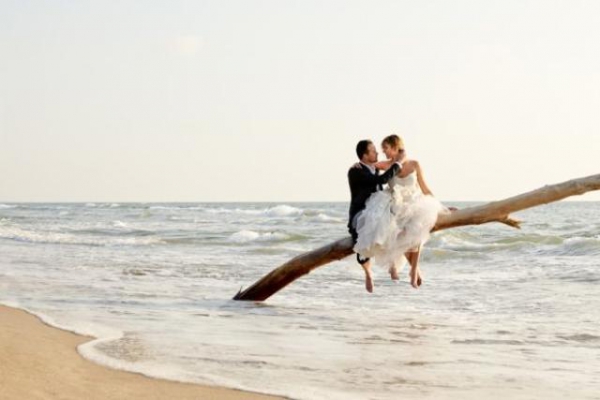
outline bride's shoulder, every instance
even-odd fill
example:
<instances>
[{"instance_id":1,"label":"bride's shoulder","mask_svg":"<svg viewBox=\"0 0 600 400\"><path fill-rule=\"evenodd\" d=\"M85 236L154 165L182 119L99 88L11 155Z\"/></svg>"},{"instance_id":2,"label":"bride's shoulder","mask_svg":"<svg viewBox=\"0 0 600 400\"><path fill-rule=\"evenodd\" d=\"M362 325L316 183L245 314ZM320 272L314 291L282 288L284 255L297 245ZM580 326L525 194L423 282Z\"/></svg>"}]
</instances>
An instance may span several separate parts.
<instances>
[{"instance_id":1,"label":"bride's shoulder","mask_svg":"<svg viewBox=\"0 0 600 400\"><path fill-rule=\"evenodd\" d=\"M403 167L411 171L420 168L420 165L418 161L414 159L408 159L403 162Z\"/></svg>"}]
</instances>

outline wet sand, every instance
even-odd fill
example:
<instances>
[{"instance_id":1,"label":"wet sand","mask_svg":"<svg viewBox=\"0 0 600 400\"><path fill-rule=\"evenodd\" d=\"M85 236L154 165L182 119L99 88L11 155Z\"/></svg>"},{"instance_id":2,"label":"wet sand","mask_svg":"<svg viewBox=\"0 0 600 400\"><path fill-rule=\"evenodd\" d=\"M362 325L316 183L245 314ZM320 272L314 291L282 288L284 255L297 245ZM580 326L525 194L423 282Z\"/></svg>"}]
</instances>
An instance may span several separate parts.
<instances>
[{"instance_id":1,"label":"wet sand","mask_svg":"<svg viewBox=\"0 0 600 400\"><path fill-rule=\"evenodd\" d=\"M250 400L273 400L282 398L223 388L174 382L165 380L149 378L140 374L110 369L91 362L80 356L76 349L79 345L94 339L75 334L48 326L35 316L20 310L0 305L0 378L1 398L8 400L52 399L69 400L119 400L126 399L133 400L172 399L185 400L189 399Z\"/></svg>"}]
</instances>

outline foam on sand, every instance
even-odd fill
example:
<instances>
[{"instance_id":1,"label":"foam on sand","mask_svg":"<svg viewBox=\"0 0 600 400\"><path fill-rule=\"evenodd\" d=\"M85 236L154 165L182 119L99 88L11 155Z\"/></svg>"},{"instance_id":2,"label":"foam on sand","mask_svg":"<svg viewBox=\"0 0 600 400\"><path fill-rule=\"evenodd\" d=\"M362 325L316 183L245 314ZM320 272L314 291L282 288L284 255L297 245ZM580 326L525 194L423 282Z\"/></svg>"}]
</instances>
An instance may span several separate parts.
<instances>
[{"instance_id":1,"label":"foam on sand","mask_svg":"<svg viewBox=\"0 0 600 400\"><path fill-rule=\"evenodd\" d=\"M275 397L236 390L182 383L149 378L145 376L103 367L79 357L73 349L77 346L85 356L95 341L87 342L88 338L46 326L32 314L0 305L0 324L4 329L0 330L0 357L3 361L0 365L0 385L3 399L47 399L58 398L66 400L115 400L125 398L133 400L157 400L167 398L186 400L205 398L224 399L273 399ZM169 375L168 369L161 369L164 375Z\"/></svg>"}]
</instances>

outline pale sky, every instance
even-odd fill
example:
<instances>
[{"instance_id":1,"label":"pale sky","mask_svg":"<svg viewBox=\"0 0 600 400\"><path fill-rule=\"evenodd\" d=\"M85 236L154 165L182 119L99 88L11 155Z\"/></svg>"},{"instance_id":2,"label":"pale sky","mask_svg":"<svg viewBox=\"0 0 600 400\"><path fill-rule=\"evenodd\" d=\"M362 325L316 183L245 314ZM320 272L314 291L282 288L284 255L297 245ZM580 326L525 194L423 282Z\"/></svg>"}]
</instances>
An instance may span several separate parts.
<instances>
[{"instance_id":1,"label":"pale sky","mask_svg":"<svg viewBox=\"0 0 600 400\"><path fill-rule=\"evenodd\" d=\"M355 142L366 137L378 143L387 135L395 132L404 138L409 156L420 161L431 190L442 200L495 200L573 178L600 173L600 1L250 1L50 1L0 0L0 201L348 201L346 171L355 160ZM600 200L600 192L571 199Z\"/></svg>"}]
</instances>

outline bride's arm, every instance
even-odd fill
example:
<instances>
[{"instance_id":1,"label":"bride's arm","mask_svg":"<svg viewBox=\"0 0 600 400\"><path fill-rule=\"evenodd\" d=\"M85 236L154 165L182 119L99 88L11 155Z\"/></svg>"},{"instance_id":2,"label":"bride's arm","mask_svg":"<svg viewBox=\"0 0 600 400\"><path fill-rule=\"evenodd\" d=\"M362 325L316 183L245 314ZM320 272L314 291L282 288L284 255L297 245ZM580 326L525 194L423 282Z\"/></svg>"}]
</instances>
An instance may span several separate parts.
<instances>
[{"instance_id":1,"label":"bride's arm","mask_svg":"<svg viewBox=\"0 0 600 400\"><path fill-rule=\"evenodd\" d=\"M417 161L414 161L416 170L417 170L417 179L422 191L424 194L433 196L433 194L425 182L420 165ZM459 210L455 207L449 207L443 206L443 209L447 212L453 212Z\"/></svg>"},{"instance_id":2,"label":"bride's arm","mask_svg":"<svg viewBox=\"0 0 600 400\"><path fill-rule=\"evenodd\" d=\"M396 161L392 159L388 160L382 161L376 163L375 166L376 169L382 170L386 170L390 168L392 164L394 164Z\"/></svg>"},{"instance_id":3,"label":"bride's arm","mask_svg":"<svg viewBox=\"0 0 600 400\"><path fill-rule=\"evenodd\" d=\"M423 179L423 173L421 169L421 167L417 161L415 161L415 167L417 171L417 181L419 181L419 185L424 194L429 194L427 195L433 196L433 194L425 182L425 179ZM443 205L442 206L444 211L448 213L456 211L458 211L458 208L454 207L447 207Z\"/></svg>"},{"instance_id":4,"label":"bride's arm","mask_svg":"<svg viewBox=\"0 0 600 400\"><path fill-rule=\"evenodd\" d=\"M433 196L433 194L425 182L422 171L421 167L418 161L414 161L415 168L417 172L417 179L420 187L422 191L425 195L429 195Z\"/></svg>"}]
</instances>

